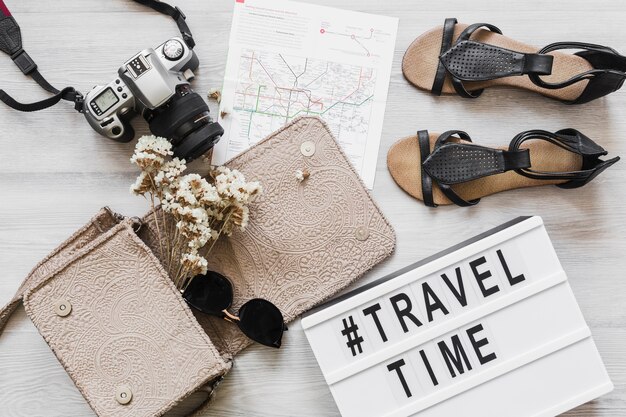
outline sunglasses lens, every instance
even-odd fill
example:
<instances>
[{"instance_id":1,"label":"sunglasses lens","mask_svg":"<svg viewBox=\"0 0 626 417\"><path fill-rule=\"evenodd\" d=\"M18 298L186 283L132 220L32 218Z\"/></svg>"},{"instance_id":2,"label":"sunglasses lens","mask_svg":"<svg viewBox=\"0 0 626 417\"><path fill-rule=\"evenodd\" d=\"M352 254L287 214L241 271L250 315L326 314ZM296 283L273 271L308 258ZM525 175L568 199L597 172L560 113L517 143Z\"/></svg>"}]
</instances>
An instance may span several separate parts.
<instances>
[{"instance_id":1,"label":"sunglasses lens","mask_svg":"<svg viewBox=\"0 0 626 417\"><path fill-rule=\"evenodd\" d=\"M267 346L279 348L281 344L281 341L284 328L284 320L281 312L275 305L264 299L252 299L244 304L239 311L240 327L244 334L253 340Z\"/></svg>"},{"instance_id":2,"label":"sunglasses lens","mask_svg":"<svg viewBox=\"0 0 626 417\"><path fill-rule=\"evenodd\" d=\"M233 290L232 285L228 279L217 272L209 271L207 274L194 277L188 286L183 295L186 301L193 307L207 314L218 314L231 306L233 295Z\"/></svg>"}]
</instances>

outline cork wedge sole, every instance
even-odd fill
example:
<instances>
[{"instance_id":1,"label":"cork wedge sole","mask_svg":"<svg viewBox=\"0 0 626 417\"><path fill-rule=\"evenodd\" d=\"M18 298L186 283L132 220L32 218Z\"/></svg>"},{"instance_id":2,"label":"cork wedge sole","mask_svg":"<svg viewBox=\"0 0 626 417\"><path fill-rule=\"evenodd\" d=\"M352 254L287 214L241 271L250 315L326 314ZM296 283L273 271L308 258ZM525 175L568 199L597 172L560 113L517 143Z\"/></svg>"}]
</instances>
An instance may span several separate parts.
<instances>
[{"instance_id":1,"label":"cork wedge sole","mask_svg":"<svg viewBox=\"0 0 626 417\"><path fill-rule=\"evenodd\" d=\"M391 147L387 156L388 169L394 180L404 191L415 198L423 201L421 173L421 158L417 136L411 136L400 140ZM507 190L535 186L561 184L567 180L541 180L529 178L518 174L514 171L508 171L503 173L482 178L455 185L454 190L458 195L466 200L472 200ZM538 171L557 172L577 171L582 168L583 160L581 156L568 151L551 143L539 140L530 140L522 145L519 149L529 149L533 169ZM440 205L453 204L441 191L438 187L433 186L433 199L435 204ZM429 133L430 144L432 149L440 134L436 133ZM455 138L455 142L474 145L470 142Z\"/></svg>"},{"instance_id":2,"label":"cork wedge sole","mask_svg":"<svg viewBox=\"0 0 626 417\"><path fill-rule=\"evenodd\" d=\"M405 77L409 82L418 88L427 91L431 91L439 63L443 34L443 25L421 35L410 45L405 54L402 63L402 70ZM464 82L468 90L476 90L494 87L512 87L532 91L548 97L564 101L572 101L581 96L589 81L585 80L563 88L553 90L538 86L531 81L527 75L522 76L512 76L485 81ZM579 56L557 52L550 52L554 59L551 75L543 76L542 79L548 82L561 82L594 68L586 59ZM524 53L536 53L539 48L528 45L505 36L485 29L478 29L472 36L472 40ZM456 94L448 74L443 85L442 94ZM464 24L457 24L454 29L455 40L468 25Z\"/></svg>"}]
</instances>

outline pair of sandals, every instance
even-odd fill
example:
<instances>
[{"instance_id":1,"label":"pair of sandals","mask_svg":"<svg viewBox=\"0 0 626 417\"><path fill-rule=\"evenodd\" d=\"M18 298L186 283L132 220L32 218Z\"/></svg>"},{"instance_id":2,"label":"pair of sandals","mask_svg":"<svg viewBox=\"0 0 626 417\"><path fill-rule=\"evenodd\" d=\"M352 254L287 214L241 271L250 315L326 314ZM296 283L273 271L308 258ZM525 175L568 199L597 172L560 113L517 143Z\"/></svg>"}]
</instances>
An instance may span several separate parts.
<instances>
[{"instance_id":1,"label":"pair of sandals","mask_svg":"<svg viewBox=\"0 0 626 417\"><path fill-rule=\"evenodd\" d=\"M437 95L455 93L465 98L478 98L487 87L508 86L526 89L569 104L582 104L604 96L620 89L626 79L626 58L611 48L586 43L564 42L551 44L538 51L533 47L506 37L493 25L481 23L471 25L459 24L456 19L446 19L443 26L427 32L416 39L407 50L402 63L403 74L408 81L417 87ZM407 137L394 144L389 151L387 161L389 170L396 183L409 194L432 207L448 204L471 206L477 204L482 197L506 190L524 187L551 184L564 188L577 188L586 184L603 171L618 161L619 156L605 161L600 158L608 153L591 139L575 129L564 129L553 133L542 130L529 130L515 136L507 148L490 148L472 144L470 136L462 131L450 131L440 134L419 131L416 136ZM575 55L557 52L564 49L580 50Z\"/></svg>"}]
</instances>

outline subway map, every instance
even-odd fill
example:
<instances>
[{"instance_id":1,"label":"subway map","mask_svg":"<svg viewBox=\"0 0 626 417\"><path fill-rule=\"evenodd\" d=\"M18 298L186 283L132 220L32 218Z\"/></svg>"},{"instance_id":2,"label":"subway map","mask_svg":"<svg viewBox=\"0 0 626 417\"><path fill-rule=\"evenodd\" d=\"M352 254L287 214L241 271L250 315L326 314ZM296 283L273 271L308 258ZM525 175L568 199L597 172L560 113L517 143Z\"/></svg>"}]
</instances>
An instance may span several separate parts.
<instances>
[{"instance_id":1,"label":"subway map","mask_svg":"<svg viewBox=\"0 0 626 417\"><path fill-rule=\"evenodd\" d=\"M239 141L252 145L294 118L303 115L312 115L321 117L328 125L357 169L363 165L362 159L367 140L376 80L376 71L372 68L251 49L242 49L239 61L237 82L232 110L239 121L239 132L231 132L239 137Z\"/></svg>"}]
</instances>

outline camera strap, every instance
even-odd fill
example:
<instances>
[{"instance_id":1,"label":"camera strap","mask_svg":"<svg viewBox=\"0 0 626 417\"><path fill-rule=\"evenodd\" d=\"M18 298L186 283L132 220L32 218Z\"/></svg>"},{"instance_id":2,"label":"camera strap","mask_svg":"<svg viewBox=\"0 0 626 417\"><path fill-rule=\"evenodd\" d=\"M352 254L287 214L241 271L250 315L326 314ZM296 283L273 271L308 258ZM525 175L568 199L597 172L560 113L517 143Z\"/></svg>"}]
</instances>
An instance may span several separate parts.
<instances>
[{"instance_id":1,"label":"camera strap","mask_svg":"<svg viewBox=\"0 0 626 417\"><path fill-rule=\"evenodd\" d=\"M181 34L183 39L189 48L192 49L195 47L195 43L189 27L186 22L186 16L178 7L174 7L166 3L155 0L134 0L134 1L143 5L149 7L158 12L170 16L175 21Z\"/></svg>"},{"instance_id":2,"label":"camera strap","mask_svg":"<svg viewBox=\"0 0 626 417\"><path fill-rule=\"evenodd\" d=\"M56 89L41 75L35 62L23 48L20 27L5 4L4 0L0 0L0 50L9 55L13 61L24 74L29 76L45 90L53 94L51 97L34 103L20 103L0 88L0 100L8 106L18 111L29 112L42 110L53 106L62 100L70 101L75 103L75 110L83 112L83 95L73 87L67 87L61 90ZM186 21L186 15L178 8L156 0L133 0L136 2L151 8L158 12L169 16L174 19L185 42L189 48L194 49L195 42Z\"/></svg>"},{"instance_id":3,"label":"camera strap","mask_svg":"<svg viewBox=\"0 0 626 417\"><path fill-rule=\"evenodd\" d=\"M30 76L45 90L54 95L40 102L25 104L17 101L7 94L4 90L0 90L0 100L10 107L17 110L28 112L40 110L50 107L58 103L61 99L75 102L77 110L80 102L80 109L82 109L82 95L71 86L59 91L46 80L37 69L37 65L22 47L21 31L19 26L6 6L3 0L0 0L0 49L11 57L13 61L24 74Z\"/></svg>"}]
</instances>

